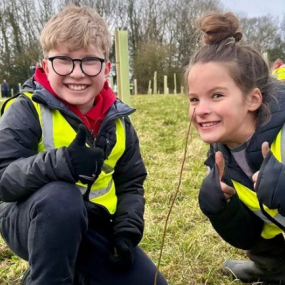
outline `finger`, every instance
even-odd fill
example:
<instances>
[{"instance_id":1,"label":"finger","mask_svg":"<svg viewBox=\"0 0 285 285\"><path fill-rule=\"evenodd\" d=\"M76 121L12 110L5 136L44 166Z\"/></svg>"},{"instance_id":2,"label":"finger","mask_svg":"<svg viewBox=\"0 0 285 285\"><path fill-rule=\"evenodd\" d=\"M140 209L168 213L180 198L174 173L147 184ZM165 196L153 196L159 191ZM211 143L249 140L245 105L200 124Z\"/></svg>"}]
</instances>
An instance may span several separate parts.
<instances>
[{"instance_id":1,"label":"finger","mask_svg":"<svg viewBox=\"0 0 285 285\"><path fill-rule=\"evenodd\" d=\"M263 158L265 158L269 152L270 151L269 144L268 142L264 142L262 145L262 152Z\"/></svg>"},{"instance_id":2,"label":"finger","mask_svg":"<svg viewBox=\"0 0 285 285\"><path fill-rule=\"evenodd\" d=\"M224 170L225 164L222 152L219 151L215 153L215 160L218 170L218 176L220 181L221 181L224 173Z\"/></svg>"},{"instance_id":3,"label":"finger","mask_svg":"<svg viewBox=\"0 0 285 285\"><path fill-rule=\"evenodd\" d=\"M257 182L258 177L259 173L259 171L257 172L252 176L252 180L254 183Z\"/></svg>"},{"instance_id":4,"label":"finger","mask_svg":"<svg viewBox=\"0 0 285 285\"><path fill-rule=\"evenodd\" d=\"M234 195L235 193L236 195L236 190L232 187L222 182L221 183L221 188L224 194L230 197Z\"/></svg>"},{"instance_id":5,"label":"finger","mask_svg":"<svg viewBox=\"0 0 285 285\"><path fill-rule=\"evenodd\" d=\"M75 139L75 143L79 146L84 146L86 141L86 130L85 126L84 126L81 124L78 131Z\"/></svg>"}]
</instances>

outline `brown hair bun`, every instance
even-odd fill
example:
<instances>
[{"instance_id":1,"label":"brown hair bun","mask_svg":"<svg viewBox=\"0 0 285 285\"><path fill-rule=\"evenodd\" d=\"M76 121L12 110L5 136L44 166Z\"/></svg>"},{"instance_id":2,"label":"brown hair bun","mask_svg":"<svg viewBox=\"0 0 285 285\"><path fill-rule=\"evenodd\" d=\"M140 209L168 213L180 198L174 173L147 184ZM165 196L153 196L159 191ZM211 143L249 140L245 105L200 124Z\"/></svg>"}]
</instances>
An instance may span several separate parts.
<instances>
[{"instance_id":1,"label":"brown hair bun","mask_svg":"<svg viewBox=\"0 0 285 285\"><path fill-rule=\"evenodd\" d=\"M203 39L205 44L217 43L226 39L230 37L234 38L236 43L242 39L242 33L240 29L240 23L238 18L234 14L230 12L226 13L213 12L203 17L199 20L198 25L199 29L205 33Z\"/></svg>"}]
</instances>

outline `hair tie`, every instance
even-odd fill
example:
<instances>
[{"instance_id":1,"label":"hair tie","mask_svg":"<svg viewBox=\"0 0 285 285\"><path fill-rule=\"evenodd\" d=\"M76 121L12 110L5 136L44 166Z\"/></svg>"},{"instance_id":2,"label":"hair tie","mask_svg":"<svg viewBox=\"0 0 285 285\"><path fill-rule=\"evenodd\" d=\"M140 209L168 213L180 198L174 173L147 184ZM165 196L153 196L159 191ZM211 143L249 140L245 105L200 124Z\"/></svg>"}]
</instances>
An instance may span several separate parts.
<instances>
[{"instance_id":1,"label":"hair tie","mask_svg":"<svg viewBox=\"0 0 285 285\"><path fill-rule=\"evenodd\" d=\"M231 36L227 38L226 39L227 42L224 44L226 45L230 44L235 43L235 38L232 36Z\"/></svg>"}]
</instances>

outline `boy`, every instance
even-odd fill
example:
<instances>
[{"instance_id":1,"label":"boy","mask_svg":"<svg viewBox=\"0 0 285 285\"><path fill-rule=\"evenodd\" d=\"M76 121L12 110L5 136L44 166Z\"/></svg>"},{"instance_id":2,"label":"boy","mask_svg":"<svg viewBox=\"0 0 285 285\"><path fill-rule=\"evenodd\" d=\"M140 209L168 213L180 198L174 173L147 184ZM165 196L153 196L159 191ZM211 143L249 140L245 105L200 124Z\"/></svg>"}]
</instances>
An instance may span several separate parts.
<instances>
[{"instance_id":1,"label":"boy","mask_svg":"<svg viewBox=\"0 0 285 285\"><path fill-rule=\"evenodd\" d=\"M33 78L24 84L21 96L4 106L5 111L0 121L0 191L1 201L8 202L0 205L1 233L10 248L22 258L29 261L29 270L24 279L24 284L35 285L70 284L130 284L153 285L155 266L137 245L142 238L144 225L143 216L144 210L143 183L147 174L140 153L137 135L128 117L134 110L124 104L114 96L106 81L111 66L108 58L111 45L111 39L106 23L93 9L86 7L68 7L48 21L41 34L41 43L45 58L42 63L43 68L37 69ZM159 285L167 284L163 276L159 275Z\"/></svg>"}]
</instances>

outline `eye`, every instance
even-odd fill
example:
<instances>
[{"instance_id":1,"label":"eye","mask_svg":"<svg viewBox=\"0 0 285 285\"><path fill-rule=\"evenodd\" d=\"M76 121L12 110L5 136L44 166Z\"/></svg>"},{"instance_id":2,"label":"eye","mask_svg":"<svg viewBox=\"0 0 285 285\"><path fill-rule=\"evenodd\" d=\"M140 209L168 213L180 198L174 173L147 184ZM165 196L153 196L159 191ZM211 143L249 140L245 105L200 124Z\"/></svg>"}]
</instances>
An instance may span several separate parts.
<instances>
[{"instance_id":1,"label":"eye","mask_svg":"<svg viewBox=\"0 0 285 285\"><path fill-rule=\"evenodd\" d=\"M192 104L193 103L200 101L196 98L189 98L189 100Z\"/></svg>"},{"instance_id":2,"label":"eye","mask_svg":"<svg viewBox=\"0 0 285 285\"><path fill-rule=\"evenodd\" d=\"M215 93L214 95L213 93L213 98L216 99L223 97L223 95L219 93Z\"/></svg>"},{"instance_id":3,"label":"eye","mask_svg":"<svg viewBox=\"0 0 285 285\"><path fill-rule=\"evenodd\" d=\"M60 56L62 57L58 57L55 59L63 62L69 62L72 60L68 57Z\"/></svg>"},{"instance_id":4,"label":"eye","mask_svg":"<svg viewBox=\"0 0 285 285\"><path fill-rule=\"evenodd\" d=\"M94 57L88 57L83 59L83 63L86 65L94 65L101 64L101 62L98 58Z\"/></svg>"}]
</instances>

